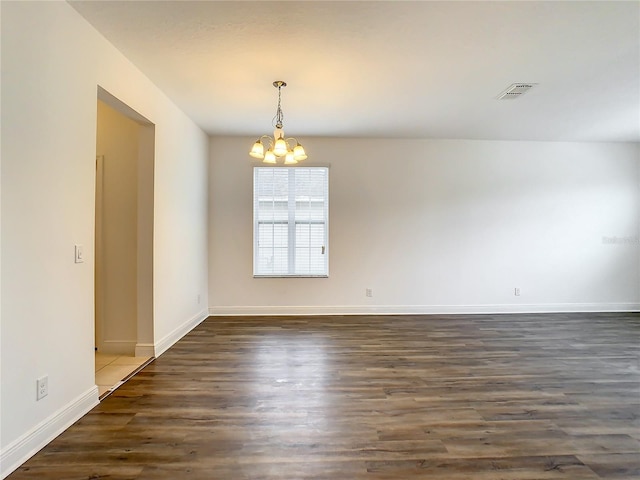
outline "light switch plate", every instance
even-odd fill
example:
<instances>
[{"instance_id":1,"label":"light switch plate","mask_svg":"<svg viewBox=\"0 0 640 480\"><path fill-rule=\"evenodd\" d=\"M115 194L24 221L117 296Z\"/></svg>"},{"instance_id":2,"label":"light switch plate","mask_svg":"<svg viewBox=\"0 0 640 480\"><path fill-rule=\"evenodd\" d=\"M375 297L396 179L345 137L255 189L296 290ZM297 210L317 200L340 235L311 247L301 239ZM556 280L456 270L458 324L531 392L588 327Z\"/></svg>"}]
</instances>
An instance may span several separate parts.
<instances>
[{"instance_id":1,"label":"light switch plate","mask_svg":"<svg viewBox=\"0 0 640 480\"><path fill-rule=\"evenodd\" d=\"M84 252L83 245L75 245L75 263L83 263L84 261Z\"/></svg>"}]
</instances>

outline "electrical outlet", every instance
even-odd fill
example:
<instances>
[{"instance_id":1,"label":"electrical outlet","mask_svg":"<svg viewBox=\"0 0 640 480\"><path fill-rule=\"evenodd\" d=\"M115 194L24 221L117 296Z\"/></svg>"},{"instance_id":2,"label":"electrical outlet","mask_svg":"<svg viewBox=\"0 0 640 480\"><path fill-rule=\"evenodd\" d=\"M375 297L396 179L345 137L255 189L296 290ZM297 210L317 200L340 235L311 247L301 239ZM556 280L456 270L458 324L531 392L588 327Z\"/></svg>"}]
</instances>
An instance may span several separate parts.
<instances>
[{"instance_id":1,"label":"electrical outlet","mask_svg":"<svg viewBox=\"0 0 640 480\"><path fill-rule=\"evenodd\" d=\"M37 400L40 400L48 395L48 376L44 376L37 379Z\"/></svg>"},{"instance_id":2,"label":"electrical outlet","mask_svg":"<svg viewBox=\"0 0 640 480\"><path fill-rule=\"evenodd\" d=\"M516 296L520 296L521 292L520 288L519 287L515 287L514 290L514 295Z\"/></svg>"},{"instance_id":3,"label":"electrical outlet","mask_svg":"<svg viewBox=\"0 0 640 480\"><path fill-rule=\"evenodd\" d=\"M366 297L372 297L372 289L368 288L367 289L366 287L365 292Z\"/></svg>"}]
</instances>

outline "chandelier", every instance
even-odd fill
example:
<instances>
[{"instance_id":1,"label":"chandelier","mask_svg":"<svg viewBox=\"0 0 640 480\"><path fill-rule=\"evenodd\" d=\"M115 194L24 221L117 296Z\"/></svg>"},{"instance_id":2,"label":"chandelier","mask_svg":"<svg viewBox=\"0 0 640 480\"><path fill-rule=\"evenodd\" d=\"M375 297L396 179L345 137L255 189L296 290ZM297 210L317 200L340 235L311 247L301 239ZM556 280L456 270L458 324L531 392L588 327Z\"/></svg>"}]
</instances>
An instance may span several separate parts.
<instances>
[{"instance_id":1,"label":"chandelier","mask_svg":"<svg viewBox=\"0 0 640 480\"><path fill-rule=\"evenodd\" d=\"M284 164L291 165L307 158L305 151L301 144L294 137L285 138L283 128L283 113L281 107L281 89L287 85L284 81L274 81L272 85L278 89L278 101L276 113L272 121L275 128L273 138L266 135L259 137L254 144L249 154L253 157L263 160L263 163L272 164L276 164L278 158L284 157ZM267 143L267 149L265 153L265 140ZM291 143L295 141L295 146Z\"/></svg>"}]
</instances>

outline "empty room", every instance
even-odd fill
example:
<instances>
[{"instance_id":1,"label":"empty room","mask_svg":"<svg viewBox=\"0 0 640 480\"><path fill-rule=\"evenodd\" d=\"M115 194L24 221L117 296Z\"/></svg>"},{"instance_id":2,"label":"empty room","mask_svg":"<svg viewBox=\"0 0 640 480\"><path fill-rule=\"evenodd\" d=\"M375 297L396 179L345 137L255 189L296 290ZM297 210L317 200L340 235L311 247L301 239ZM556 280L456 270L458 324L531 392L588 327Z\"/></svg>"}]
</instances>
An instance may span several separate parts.
<instances>
[{"instance_id":1,"label":"empty room","mask_svg":"<svg viewBox=\"0 0 640 480\"><path fill-rule=\"evenodd\" d=\"M0 0L1 96L0 155L0 478L57 480L254 479L630 480L640 478L640 1L22 1Z\"/></svg>"}]
</instances>

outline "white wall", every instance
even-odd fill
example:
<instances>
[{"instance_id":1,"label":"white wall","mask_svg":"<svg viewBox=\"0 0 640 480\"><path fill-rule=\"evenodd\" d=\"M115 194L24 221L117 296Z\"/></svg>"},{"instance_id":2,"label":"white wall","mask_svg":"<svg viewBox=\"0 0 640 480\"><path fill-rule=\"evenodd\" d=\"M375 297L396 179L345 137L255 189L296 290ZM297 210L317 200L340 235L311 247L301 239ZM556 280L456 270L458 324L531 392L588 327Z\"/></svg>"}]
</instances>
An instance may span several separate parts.
<instances>
[{"instance_id":1,"label":"white wall","mask_svg":"<svg viewBox=\"0 0 640 480\"><path fill-rule=\"evenodd\" d=\"M247 155L252 139L217 137L210 142L209 298L212 313L339 313L394 312L403 313L607 310L640 308L640 184L640 146L636 144L565 143L434 140L375 140L320 138L302 139L312 161L330 164L330 279L252 279L252 167L257 164ZM605 236L636 237L635 243L614 245L602 243ZM373 289L373 298L365 298L365 288ZM514 287L521 287L521 297L514 296Z\"/></svg>"},{"instance_id":2,"label":"white wall","mask_svg":"<svg viewBox=\"0 0 640 480\"><path fill-rule=\"evenodd\" d=\"M104 157L97 169L102 171L101 179L96 180L101 184L101 231L100 239L96 239L96 255L96 327L99 331L97 336L99 352L134 355L137 338L137 320L138 298L137 289L138 265L138 166L140 125L103 102L97 101L97 155Z\"/></svg>"},{"instance_id":3,"label":"white wall","mask_svg":"<svg viewBox=\"0 0 640 480\"><path fill-rule=\"evenodd\" d=\"M154 223L154 187L155 125L139 124L138 176L137 235L137 327L135 356L149 356L155 353L154 326L153 311L154 307L153 286L153 269L154 253L153 249Z\"/></svg>"},{"instance_id":4,"label":"white wall","mask_svg":"<svg viewBox=\"0 0 640 480\"><path fill-rule=\"evenodd\" d=\"M159 354L206 315L207 295L207 136L160 91L65 2L2 2L1 28L2 68L2 157L1 374L2 378L0 459L3 476L98 401L93 368L94 321L94 274L93 263L97 85L101 86L156 125L155 163L154 286L154 348ZM49 395L36 403L36 378L49 375ZM74 244L84 244L86 263L74 264Z\"/></svg>"}]
</instances>

